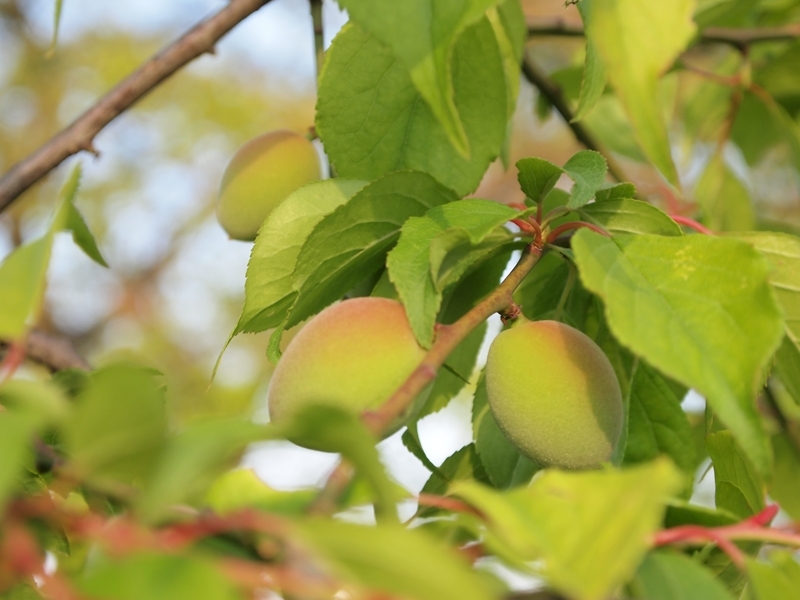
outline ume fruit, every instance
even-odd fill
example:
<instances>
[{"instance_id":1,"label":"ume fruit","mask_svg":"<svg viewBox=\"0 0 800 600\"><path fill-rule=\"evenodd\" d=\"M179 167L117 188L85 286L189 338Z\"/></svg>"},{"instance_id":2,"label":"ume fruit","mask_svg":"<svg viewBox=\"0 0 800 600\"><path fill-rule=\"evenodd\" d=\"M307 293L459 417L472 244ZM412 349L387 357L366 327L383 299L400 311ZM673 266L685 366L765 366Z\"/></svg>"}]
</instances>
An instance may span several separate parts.
<instances>
[{"instance_id":1,"label":"ume fruit","mask_svg":"<svg viewBox=\"0 0 800 600\"><path fill-rule=\"evenodd\" d=\"M332 405L359 415L364 410L378 408L394 393L422 361L425 352L418 344L408 322L403 306L398 301L374 297L361 297L347 300L327 308L310 320L292 340L278 363L271 380L268 396L270 419L274 423L288 422L299 409L315 404ZM400 428L401 423L396 423L394 429Z\"/></svg>"},{"instance_id":2,"label":"ume fruit","mask_svg":"<svg viewBox=\"0 0 800 600\"><path fill-rule=\"evenodd\" d=\"M290 131L278 130L261 135L244 144L235 154L226 168L221 183L217 208L218 221L232 239L253 240L265 218L285 198L300 187L321 179L321 169L318 155L313 145L306 137Z\"/></svg>"},{"instance_id":3,"label":"ume fruit","mask_svg":"<svg viewBox=\"0 0 800 600\"><path fill-rule=\"evenodd\" d=\"M524 321L498 335L491 346L486 365L486 383L490 408L501 430L521 453L543 466L571 469L591 469L610 459L620 439L623 421L623 403L620 387L611 364L598 345L583 333L571 327L555 321Z\"/></svg>"}]
</instances>

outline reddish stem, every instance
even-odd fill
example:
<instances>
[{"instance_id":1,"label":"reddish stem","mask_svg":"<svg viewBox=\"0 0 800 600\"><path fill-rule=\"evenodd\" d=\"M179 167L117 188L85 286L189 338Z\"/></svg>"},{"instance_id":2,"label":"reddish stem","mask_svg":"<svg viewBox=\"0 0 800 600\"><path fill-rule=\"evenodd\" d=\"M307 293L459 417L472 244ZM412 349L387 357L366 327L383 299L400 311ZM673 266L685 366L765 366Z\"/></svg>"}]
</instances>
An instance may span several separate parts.
<instances>
[{"instance_id":1,"label":"reddish stem","mask_svg":"<svg viewBox=\"0 0 800 600\"><path fill-rule=\"evenodd\" d=\"M0 382L4 381L11 378L24 361L26 356L26 344L23 342L14 342L9 345L7 353L0 366Z\"/></svg>"},{"instance_id":2,"label":"reddish stem","mask_svg":"<svg viewBox=\"0 0 800 600\"><path fill-rule=\"evenodd\" d=\"M609 233L600 227L591 223L574 221L563 224L551 231L547 238L546 243L552 243L562 234L568 231L583 228L587 228L600 234L611 237Z\"/></svg>"},{"instance_id":3,"label":"reddish stem","mask_svg":"<svg viewBox=\"0 0 800 600\"><path fill-rule=\"evenodd\" d=\"M716 234L711 230L707 228L695 220L690 218L679 215L674 215L674 214L669 217L677 223L693 229L702 234L714 236Z\"/></svg>"},{"instance_id":4,"label":"reddish stem","mask_svg":"<svg viewBox=\"0 0 800 600\"><path fill-rule=\"evenodd\" d=\"M420 493L418 496L418 505L438 508L455 512L470 514L483 518L482 513L468 504L454 498L435 495L434 494Z\"/></svg>"},{"instance_id":5,"label":"reddish stem","mask_svg":"<svg viewBox=\"0 0 800 600\"><path fill-rule=\"evenodd\" d=\"M717 530L700 526L689 525L669 529L657 533L654 537L654 546L660 546L683 543L695 543L709 541L715 542L730 558L733 563L740 569L744 569L745 565L745 557L741 550L732 542Z\"/></svg>"}]
</instances>

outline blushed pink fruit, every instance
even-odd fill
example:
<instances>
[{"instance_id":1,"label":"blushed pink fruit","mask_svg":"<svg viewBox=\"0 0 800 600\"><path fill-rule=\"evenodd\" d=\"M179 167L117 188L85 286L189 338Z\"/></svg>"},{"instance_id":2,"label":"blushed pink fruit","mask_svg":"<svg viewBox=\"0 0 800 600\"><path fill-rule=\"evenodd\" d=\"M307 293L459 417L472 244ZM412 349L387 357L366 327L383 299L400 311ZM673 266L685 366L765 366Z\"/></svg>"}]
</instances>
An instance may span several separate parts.
<instances>
[{"instance_id":1,"label":"blushed pink fruit","mask_svg":"<svg viewBox=\"0 0 800 600\"><path fill-rule=\"evenodd\" d=\"M621 437L624 411L621 390L612 365L598 345L583 333L571 327L555 321L524 321L497 336L490 349L486 367L487 394L491 410L501 430L521 453L543 466L571 469L591 469L610 459Z\"/></svg>"},{"instance_id":2,"label":"blushed pink fruit","mask_svg":"<svg viewBox=\"0 0 800 600\"><path fill-rule=\"evenodd\" d=\"M402 304L394 300L374 297L360 297L346 300L327 308L311 319L298 333L290 343L275 369L269 388L268 401L271 421L277 423L288 422L297 411L314 404L332 405L357 414L367 409L376 409L393 394L421 362L425 354L413 335ZM398 429L403 423L398 421L393 429Z\"/></svg>"}]
</instances>

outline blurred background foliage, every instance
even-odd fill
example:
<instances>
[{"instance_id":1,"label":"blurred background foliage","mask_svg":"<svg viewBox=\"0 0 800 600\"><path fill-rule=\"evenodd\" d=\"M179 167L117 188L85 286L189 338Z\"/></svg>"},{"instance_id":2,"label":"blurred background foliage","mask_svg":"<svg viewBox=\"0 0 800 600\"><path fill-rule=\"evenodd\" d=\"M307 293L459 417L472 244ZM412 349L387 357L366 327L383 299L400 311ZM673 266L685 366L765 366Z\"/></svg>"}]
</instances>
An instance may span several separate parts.
<instances>
[{"instance_id":1,"label":"blurred background foliage","mask_svg":"<svg viewBox=\"0 0 800 600\"><path fill-rule=\"evenodd\" d=\"M167 374L170 414L176 426L203 416L241 414L262 409L271 370L265 354L268 335L238 336L227 351L215 382L209 387L211 369L240 312L250 244L228 240L213 216L217 186L226 162L240 144L265 131L283 128L303 132L313 125L315 97L313 38L307 0L274 0L221 41L216 50L177 74L102 132L95 141L99 159L85 153L61 166L0 217L0 258L43 229L62 182L76 159L84 164L84 176L77 202L111 267L108 271L91 262L63 235L57 243L51 267L47 306L41 328L69 336L94 366L104 365L121 355L131 355ZM796 119L800 109L800 42L779 41L754 45L746 57L730 44L697 44L661 82L674 153L685 197L677 197L645 162L616 98L605 94L585 122L587 127L619 161L627 179L635 182L641 194L666 210L696 216L715 229L800 228L800 135ZM4 171L45 142L156 51L225 3L213 0L116 0L64 0L60 37L52 53L53 2L49 0L0 0L0 171ZM523 81L511 141L511 160L536 155L560 165L582 147L548 100ZM585 49L582 36L533 35L527 44L528 57L557 84L568 100L578 101ZM766 26L800 19L797 1L703 0L697 15L698 24L734 27ZM521 201L515 169L505 170L499 161L491 166L475 196L504 202ZM559 0L523 0L528 22L580 27L578 11ZM434 463L462 445L439 430L429 451ZM346 19L333 2L324 2L326 44ZM395 440L384 441L418 471L405 484L418 489L428 474ZM751 77L766 94L738 93L726 77ZM288 488L304 480L294 473L270 484ZM461 425L468 442L469 406L464 406Z\"/></svg>"}]
</instances>

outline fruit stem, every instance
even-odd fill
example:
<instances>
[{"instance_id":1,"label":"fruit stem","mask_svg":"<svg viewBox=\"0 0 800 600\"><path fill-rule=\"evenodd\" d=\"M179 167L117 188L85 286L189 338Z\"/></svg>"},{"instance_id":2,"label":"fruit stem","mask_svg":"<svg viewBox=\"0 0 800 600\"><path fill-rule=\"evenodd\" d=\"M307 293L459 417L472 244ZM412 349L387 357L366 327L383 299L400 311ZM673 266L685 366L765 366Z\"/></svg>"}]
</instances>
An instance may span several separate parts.
<instances>
[{"instance_id":1,"label":"fruit stem","mask_svg":"<svg viewBox=\"0 0 800 600\"><path fill-rule=\"evenodd\" d=\"M683 225L703 234L712 236L715 235L713 231L707 228L695 220L690 218L679 215L670 215L671 219L680 225Z\"/></svg>"},{"instance_id":2,"label":"fruit stem","mask_svg":"<svg viewBox=\"0 0 800 600\"><path fill-rule=\"evenodd\" d=\"M541 241L534 241L525 248L519 261L503 282L492 292L456 322L438 328L434 343L420 364L394 394L380 408L362 414L361 419L370 431L377 437L398 417L405 412L422 390L436 378L439 369L454 349L478 326L495 313L505 314L514 306L512 294L542 257L543 249ZM313 514L332 514L336 511L338 499L342 496L353 474L353 468L345 462L340 462L329 478L310 509Z\"/></svg>"},{"instance_id":3,"label":"fruit stem","mask_svg":"<svg viewBox=\"0 0 800 600\"><path fill-rule=\"evenodd\" d=\"M547 238L547 244L554 242L561 234L571 230L582 228L588 228L603 235L610 237L610 234L602 228L590 223L578 221L574 221L563 224L551 231Z\"/></svg>"}]
</instances>

